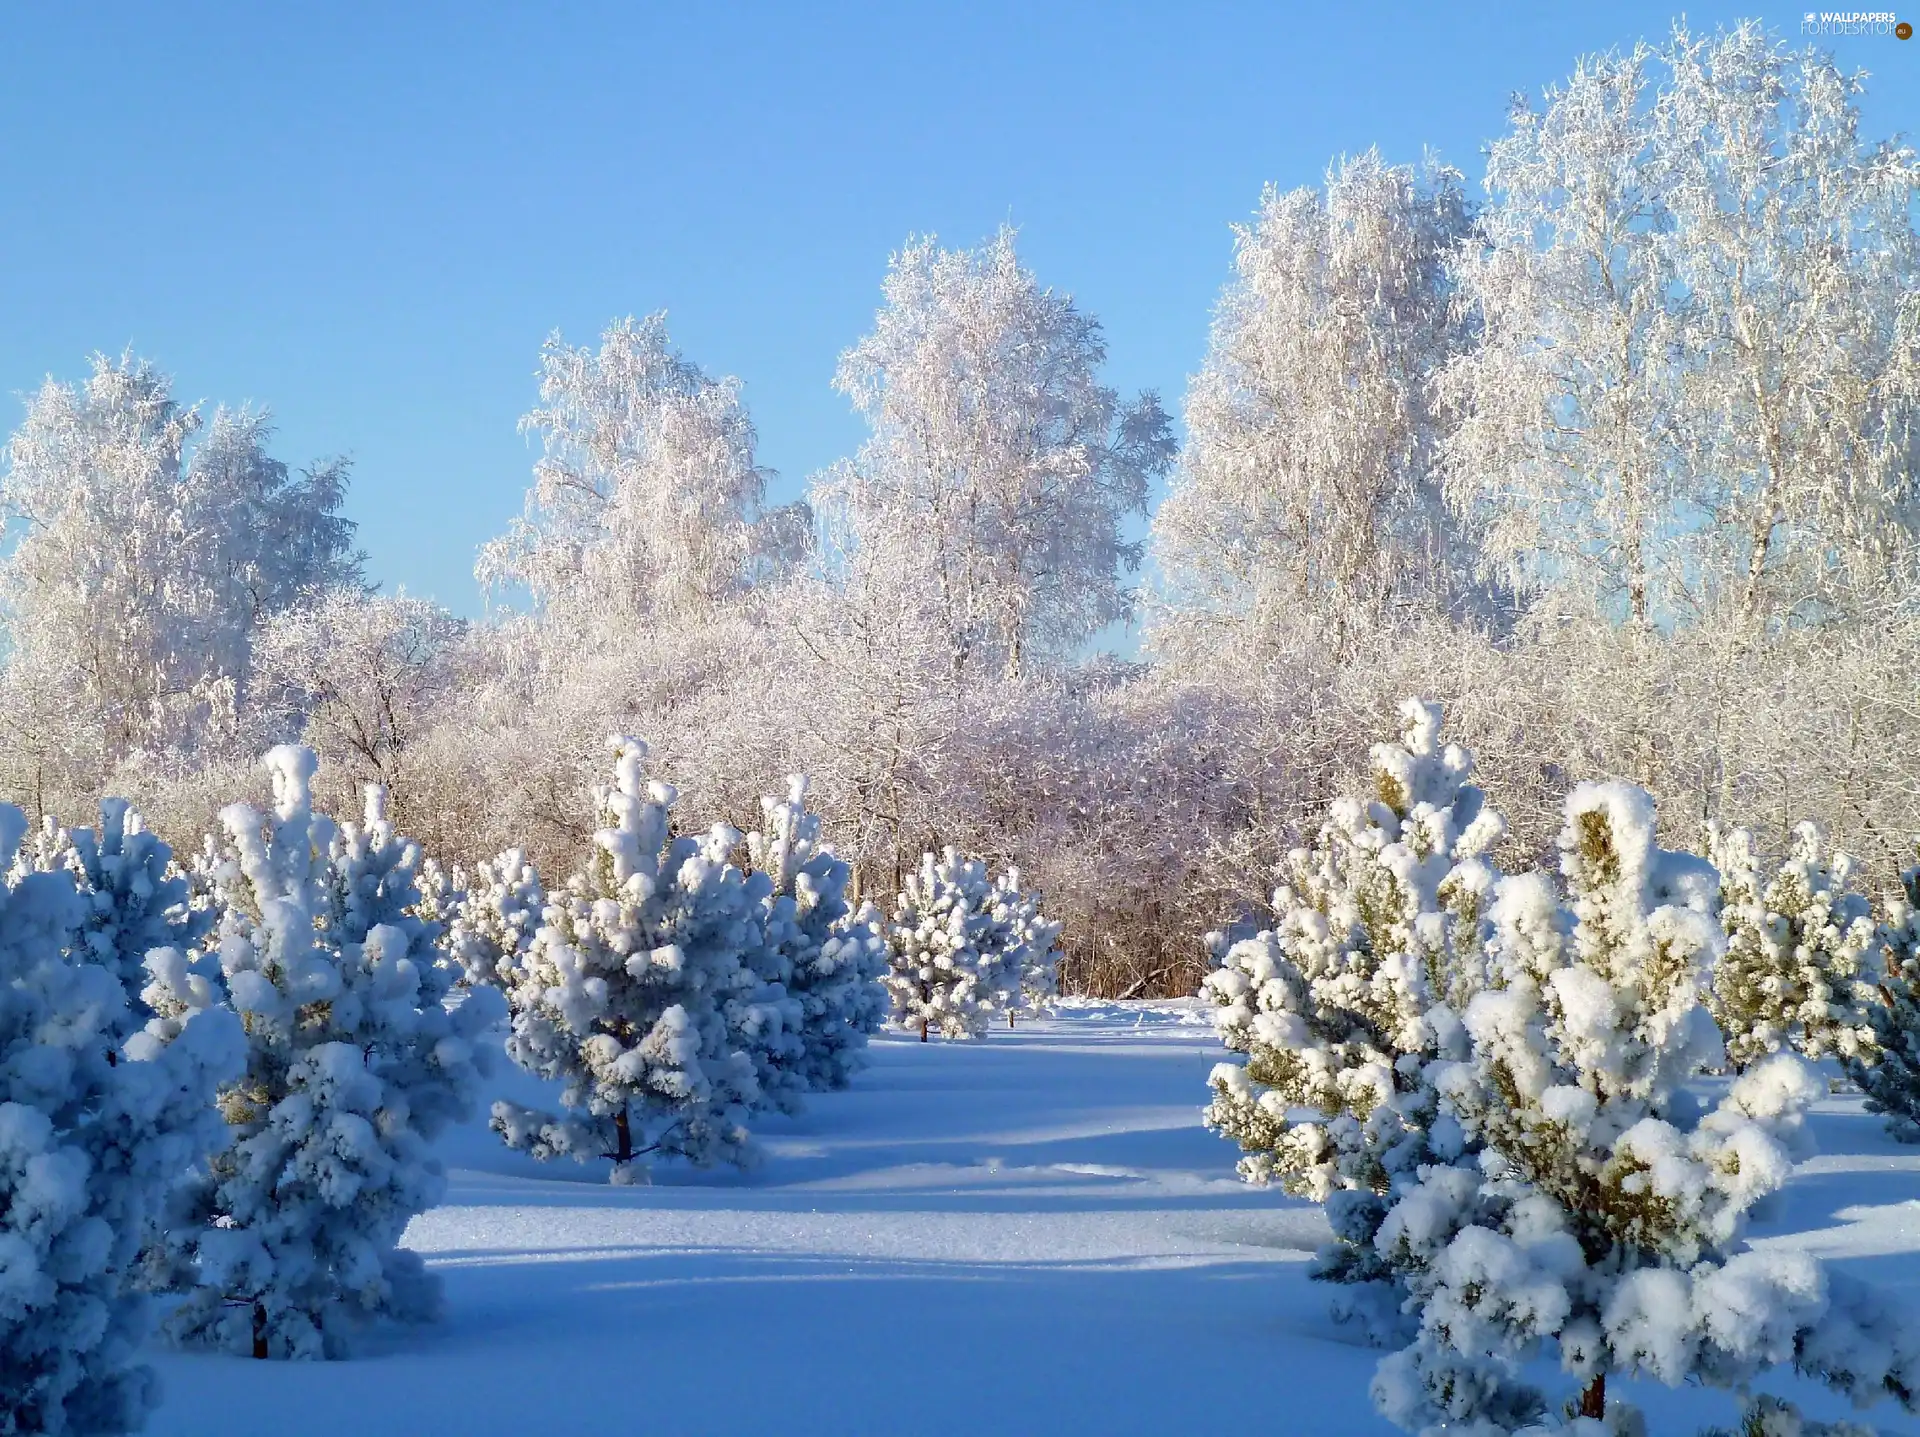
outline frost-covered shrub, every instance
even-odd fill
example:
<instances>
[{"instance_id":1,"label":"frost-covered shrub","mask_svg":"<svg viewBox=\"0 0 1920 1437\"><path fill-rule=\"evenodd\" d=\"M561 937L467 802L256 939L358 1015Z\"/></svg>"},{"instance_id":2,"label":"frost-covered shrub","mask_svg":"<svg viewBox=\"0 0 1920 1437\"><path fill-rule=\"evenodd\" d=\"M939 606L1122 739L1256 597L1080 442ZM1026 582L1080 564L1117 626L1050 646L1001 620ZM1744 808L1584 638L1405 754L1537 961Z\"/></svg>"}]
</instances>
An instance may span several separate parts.
<instances>
[{"instance_id":1,"label":"frost-covered shrub","mask_svg":"<svg viewBox=\"0 0 1920 1437\"><path fill-rule=\"evenodd\" d=\"M1920 865L1903 871L1900 891L1890 900L1878 928L1882 975L1880 987L1882 1002L1865 1009L1872 1030L1871 1061L1850 1058L1845 1065L1849 1076L1864 1090L1868 1110L1885 1116L1890 1135L1903 1142L1920 1142Z\"/></svg>"},{"instance_id":2,"label":"frost-covered shrub","mask_svg":"<svg viewBox=\"0 0 1920 1437\"><path fill-rule=\"evenodd\" d=\"M1225 1044L1248 1059L1215 1067L1206 1124L1241 1146L1240 1175L1327 1203L1337 1240L1322 1254L1318 1276L1355 1285L1335 1310L1368 1320L1383 1339L1398 1326L1392 1276L1371 1245L1390 1196L1414 1181L1421 1163L1458 1157L1463 1147L1458 1125L1440 1117L1426 1067L1437 1058L1465 1056L1465 1039L1454 1006L1477 989L1486 897L1495 877L1484 856L1504 830L1472 780L1472 755L1440 740L1440 707L1412 700L1402 706L1402 739L1372 748L1373 797L1337 799L1313 846L1290 853L1275 900L1276 926L1228 948L1203 987Z\"/></svg>"},{"instance_id":3,"label":"frost-covered shrub","mask_svg":"<svg viewBox=\"0 0 1920 1437\"><path fill-rule=\"evenodd\" d=\"M500 1018L500 999L484 988L449 1006L454 971L435 949L442 935L416 915L418 848L393 834L378 788L370 790L365 824L339 828L311 811L311 786L316 764L311 750L283 745L266 756L276 795L271 815L237 803L221 814L228 838L215 879L230 902L218 938L219 963L248 1035L245 1076L221 1089L219 1104L231 1137L189 1192L196 1229L175 1239L189 1276L167 1327L180 1342L266 1357L341 1356L355 1326L374 1317L425 1318L437 1311L438 1289L415 1254L397 1246L408 1220L438 1202L445 1180L428 1142L469 1108L489 1054L479 1037Z\"/></svg>"},{"instance_id":4,"label":"frost-covered shrub","mask_svg":"<svg viewBox=\"0 0 1920 1437\"><path fill-rule=\"evenodd\" d=\"M923 1039L935 1028L947 1037L977 1037L985 1032L995 1013L1009 1012L1019 1004L1027 951L1016 925L1017 910L1005 901L1009 895L989 878L986 865L949 847L938 857L926 853L918 870L907 876L887 932L889 963L886 985L892 997L895 1021L904 1029L919 1031Z\"/></svg>"},{"instance_id":5,"label":"frost-covered shrub","mask_svg":"<svg viewBox=\"0 0 1920 1437\"><path fill-rule=\"evenodd\" d=\"M1870 1018L1878 972L1874 924L1867 899L1850 889L1854 863L1846 853L1827 854L1819 828L1803 822L1794 829L1790 852L1778 871L1762 886L1753 836L1745 830L1709 826L1709 855L1720 872L1727 948L1714 973L1710 1004L1725 1037L1728 1058L1738 1069L1789 1047L1814 1060L1834 1054L1844 1060L1871 1059L1874 1031Z\"/></svg>"},{"instance_id":6,"label":"frost-covered shrub","mask_svg":"<svg viewBox=\"0 0 1920 1437\"><path fill-rule=\"evenodd\" d=\"M885 1019L888 995L878 979L886 969L887 952L873 909L851 910L846 897L851 868L820 840L820 817L806 809L807 779L795 775L786 800L762 797L766 829L747 836L746 844L755 876L764 875L768 886L761 899L762 949L797 1009L796 1050L776 1063L801 1091L843 1088L864 1060L865 1040Z\"/></svg>"},{"instance_id":7,"label":"frost-covered shrub","mask_svg":"<svg viewBox=\"0 0 1920 1437\"><path fill-rule=\"evenodd\" d=\"M494 1104L492 1124L508 1144L541 1158L612 1159L614 1182L634 1181L647 1155L680 1156L700 1166L723 1160L743 1165L753 1156L746 1120L761 1098L754 1051L727 1005L749 1001L764 982L749 964L762 939L754 898L728 856L741 835L724 826L697 838L671 835L669 813L677 794L670 785L645 778L645 744L623 737L615 740L614 782L595 791L600 823L592 859L547 901L544 919L523 959L503 973L512 1018L508 1054L528 1072L560 1082L561 1116L502 1101Z\"/></svg>"},{"instance_id":8,"label":"frost-covered shrub","mask_svg":"<svg viewBox=\"0 0 1920 1437\"><path fill-rule=\"evenodd\" d=\"M71 871L16 871L0 890L0 1430L13 1433L106 1434L136 1430L157 1398L154 1376L136 1360L148 1318L133 1280L139 1252L177 1175L213 1147L221 1127L212 1105L215 1084L239 1068L241 1032L232 1015L210 1007L215 990L190 975L178 950L161 949L149 960L147 1005L157 1013L141 1028L132 1021L117 949L94 944L96 935L123 933L87 895L77 894ZM28 825L19 809L0 805L0 854L12 860Z\"/></svg>"},{"instance_id":9,"label":"frost-covered shrub","mask_svg":"<svg viewBox=\"0 0 1920 1437\"><path fill-rule=\"evenodd\" d=\"M188 876L174 867L171 847L146 829L140 815L126 799L109 798L100 802L100 828L64 828L47 821L33 854L21 853L22 864L36 870L71 873L81 898L83 915L76 939L88 960L116 974L131 999L125 1022L135 1027L149 1014L141 995L150 980L146 965L147 954L160 947L193 952L213 929L218 917L212 903L195 906Z\"/></svg>"},{"instance_id":10,"label":"frost-covered shrub","mask_svg":"<svg viewBox=\"0 0 1920 1437\"><path fill-rule=\"evenodd\" d=\"M512 849L479 864L473 878L461 885L460 897L449 918L449 948L469 984L485 982L505 986L508 973L522 962L541 923L546 897L537 872L520 849Z\"/></svg>"},{"instance_id":11,"label":"frost-covered shrub","mask_svg":"<svg viewBox=\"0 0 1920 1437\"><path fill-rule=\"evenodd\" d=\"M1583 783L1569 796L1560 844L1563 890L1542 873L1519 873L1500 882L1490 911L1489 984L1464 1011L1470 1056L1429 1070L1445 1110L1483 1150L1474 1159L1428 1165L1393 1201L1374 1235L1374 1249L1408 1286L1421 1331L1413 1344L1383 1361L1372 1390L1382 1412L1403 1428L1428 1434L1558 1432L1590 1437L1633 1430L1634 1414L1606 1398L1606 1378L1618 1374L1742 1389L1765 1368L1788 1363L1862 1402L1890 1394L1908 1402L1920 1387L1920 1338L1880 1297L1799 1251L1745 1249L1740 1236L1748 1209L1787 1180L1805 1109L1820 1089L1799 1059L1783 1054L1753 1066L1708 1110L1682 1085L1724 1057L1718 1033L1702 1002L1709 969L1725 943L1717 921L1717 875L1704 860L1655 846L1653 801L1640 789ZM1520 1379L1520 1364L1545 1348L1577 1382L1577 1398L1561 1410Z\"/></svg>"}]
</instances>

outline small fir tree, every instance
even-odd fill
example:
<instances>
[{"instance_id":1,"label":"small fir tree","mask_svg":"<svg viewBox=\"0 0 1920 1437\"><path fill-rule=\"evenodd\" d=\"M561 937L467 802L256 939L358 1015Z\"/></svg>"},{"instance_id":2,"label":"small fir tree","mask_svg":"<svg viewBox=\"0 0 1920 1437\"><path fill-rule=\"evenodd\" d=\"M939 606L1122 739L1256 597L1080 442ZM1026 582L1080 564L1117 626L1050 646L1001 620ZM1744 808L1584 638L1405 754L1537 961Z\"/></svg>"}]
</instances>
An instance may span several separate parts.
<instances>
[{"instance_id":1,"label":"small fir tree","mask_svg":"<svg viewBox=\"0 0 1920 1437\"><path fill-rule=\"evenodd\" d=\"M1432 1061L1466 1053L1456 1008L1477 989L1487 896L1496 876L1485 858L1505 828L1472 781L1473 759L1463 748L1440 742L1441 709L1431 702L1409 701L1401 706L1402 737L1371 749L1373 797L1336 800L1314 846L1291 852L1275 899L1276 926L1229 947L1203 986L1225 1045L1248 1059L1215 1067L1206 1124L1242 1147L1241 1177L1326 1203L1336 1240L1322 1252L1316 1276L1350 1285L1335 1313L1362 1321L1380 1341L1400 1332L1402 1292L1371 1243L1393 1195L1415 1181L1421 1164L1458 1158L1465 1143L1458 1124L1442 1116L1427 1074Z\"/></svg>"},{"instance_id":2,"label":"small fir tree","mask_svg":"<svg viewBox=\"0 0 1920 1437\"><path fill-rule=\"evenodd\" d=\"M1709 826L1709 854L1722 876L1722 922L1728 947L1714 974L1710 1005L1725 1037L1728 1060L1738 1069L1789 1047L1815 1061L1831 1055L1848 1062L1872 1059L1875 1029L1871 1019L1878 973L1874 924L1867 899L1851 890L1853 860L1844 853L1827 854L1819 828L1803 822L1794 829L1789 856L1763 887L1754 841L1748 831Z\"/></svg>"},{"instance_id":3,"label":"small fir tree","mask_svg":"<svg viewBox=\"0 0 1920 1437\"><path fill-rule=\"evenodd\" d=\"M23 851L19 867L71 875L79 894L81 922L73 937L76 960L101 965L119 979L128 1000L115 1025L115 1038L123 1039L145 1024L151 1032L178 1033L187 1018L224 1000L217 958L204 947L220 916L219 902L211 893L197 899L188 876L173 863L171 848L150 832L127 799L107 798L100 803L100 828L65 828L47 818L31 858ZM181 1212L181 1193L171 1190L149 1208L155 1227L148 1235L137 1281L146 1289L159 1292L173 1283L167 1255L173 1246L172 1226L192 1224ZM213 1147L222 1128L216 1123L206 1147ZM187 1167L176 1172L175 1189Z\"/></svg>"},{"instance_id":4,"label":"small fir tree","mask_svg":"<svg viewBox=\"0 0 1920 1437\"><path fill-rule=\"evenodd\" d=\"M100 804L98 829L61 827L48 818L32 855L22 852L21 863L36 870L71 873L81 898L84 914L77 937L86 959L117 975L130 999L125 1021L135 1027L151 1014L141 996L148 983L147 954L158 948L175 948L190 954L199 948L218 922L213 904L195 905L189 878L174 865L171 847L146 829L140 815L126 799L106 798Z\"/></svg>"},{"instance_id":5,"label":"small fir tree","mask_svg":"<svg viewBox=\"0 0 1920 1437\"><path fill-rule=\"evenodd\" d=\"M820 817L806 809L807 781L803 775L794 775L786 799L762 798L766 826L746 839L751 864L770 885L762 900L763 950L775 956L785 989L798 1006L797 1052L782 1061L801 1090L843 1089L864 1061L866 1039L885 1019L888 997L878 978L886 969L886 949L872 909L851 910L845 896L852 869L820 840Z\"/></svg>"},{"instance_id":6,"label":"small fir tree","mask_svg":"<svg viewBox=\"0 0 1920 1437\"><path fill-rule=\"evenodd\" d=\"M924 855L920 869L906 877L888 930L889 968L886 980L897 1024L909 1031L917 1029L923 1041L935 1029L947 1037L964 1038L984 1035L995 1012L1006 1010L1019 987L1019 955L1007 952L1005 927L994 918L995 890L984 864L948 847L938 859L931 853Z\"/></svg>"},{"instance_id":7,"label":"small fir tree","mask_svg":"<svg viewBox=\"0 0 1920 1437\"><path fill-rule=\"evenodd\" d=\"M1820 1090L1800 1060L1784 1053L1752 1067L1708 1110L1683 1085L1722 1059L1722 1043L1701 999L1710 965L1722 949L1715 871L1702 859L1657 848L1651 798L1623 784L1582 784L1569 796L1560 843L1564 896L1539 872L1503 879L1492 904L1489 983L1463 1015L1471 1055L1430 1070L1445 1110L1482 1149L1474 1159L1430 1163L1395 1200L1373 1238L1375 1249L1408 1286L1420 1329L1415 1343L1384 1361L1373 1385L1377 1406L1402 1428L1427 1434L1561 1433L1589 1437L1638 1431L1636 1415L1606 1393L1615 1374L1743 1389L1766 1367L1788 1363L1863 1402L1889 1394L1910 1402L1920 1380L1920 1343L1884 1300L1799 1251L1744 1249L1740 1235L1747 1210L1787 1180L1805 1109ZM1562 1419L1518 1369L1545 1347L1578 1384Z\"/></svg>"},{"instance_id":8,"label":"small fir tree","mask_svg":"<svg viewBox=\"0 0 1920 1437\"><path fill-rule=\"evenodd\" d=\"M135 1279L138 1256L177 1175L211 1149L221 1126L211 1103L216 1083L239 1067L242 1034L232 1015L212 1007L213 990L191 980L176 950L157 951L148 976L148 1007L159 1010L141 1027L132 1022L117 951L101 952L96 936L126 931L105 922L91 895L77 893L71 870L32 872L17 868L0 889L0 1273L0 1431L88 1436L135 1431L157 1399L156 1378L136 1359L148 1322ZM0 805L0 854L13 860L28 825L20 809Z\"/></svg>"},{"instance_id":9,"label":"small fir tree","mask_svg":"<svg viewBox=\"0 0 1920 1437\"><path fill-rule=\"evenodd\" d=\"M524 959L542 922L546 896L537 872L520 849L509 849L492 860L480 862L472 881L462 883L460 900L449 918L449 948L461 967L467 984L488 983L503 987Z\"/></svg>"},{"instance_id":10,"label":"small fir tree","mask_svg":"<svg viewBox=\"0 0 1920 1437\"><path fill-rule=\"evenodd\" d=\"M422 856L413 876L419 898L409 912L442 936L451 952L451 935L467 902L465 875L458 864L449 869L430 856Z\"/></svg>"},{"instance_id":11,"label":"small fir tree","mask_svg":"<svg viewBox=\"0 0 1920 1437\"><path fill-rule=\"evenodd\" d=\"M615 1183L636 1181L649 1155L680 1156L702 1167L720 1160L745 1165L753 1156L746 1119L761 1099L754 1054L727 1005L762 985L748 960L760 943L758 919L742 873L726 859L740 835L725 827L698 838L672 836L669 819L676 790L644 776L645 745L632 738L617 738L613 784L595 791L601 823L592 860L546 906L545 918L523 960L504 972L512 1015L508 1052L528 1072L559 1082L563 1116L497 1101L492 1124L508 1144L542 1158L611 1159Z\"/></svg>"},{"instance_id":12,"label":"small fir tree","mask_svg":"<svg viewBox=\"0 0 1920 1437\"><path fill-rule=\"evenodd\" d=\"M1062 925L1042 915L1043 894L1023 887L1021 870L1015 865L995 880L991 913L999 945L1008 956L1000 968L1006 985L1005 1002L1009 1028L1014 1026L1016 1012L1042 1012L1057 994L1058 941Z\"/></svg>"},{"instance_id":13,"label":"small fir tree","mask_svg":"<svg viewBox=\"0 0 1920 1437\"><path fill-rule=\"evenodd\" d=\"M1878 927L1882 976L1879 988L1880 1003L1865 1009L1873 1035L1870 1046L1872 1062L1857 1058L1846 1060L1846 1072L1865 1092L1867 1110L1884 1115L1889 1133L1902 1143L1920 1142L1920 865L1903 872L1900 891L1890 899Z\"/></svg>"},{"instance_id":14,"label":"small fir tree","mask_svg":"<svg viewBox=\"0 0 1920 1437\"><path fill-rule=\"evenodd\" d=\"M392 833L378 788L371 790L364 825L339 828L311 811L314 754L285 745L267 755L276 800L270 816L238 803L221 814L228 841L214 878L230 901L217 948L232 1002L248 1032L246 1072L219 1096L232 1141L212 1161L190 1195L197 1226L176 1256L189 1270L185 1295L167 1325L178 1341L261 1357L339 1357L357 1325L375 1317L421 1320L437 1312L438 1288L416 1254L397 1246L409 1219L438 1202L445 1178L428 1145L438 1132L468 1109L489 1055L480 1037L500 1017L500 999L483 989L451 1008L446 1001L455 974L435 949L441 935L417 916L419 850Z\"/></svg>"}]
</instances>

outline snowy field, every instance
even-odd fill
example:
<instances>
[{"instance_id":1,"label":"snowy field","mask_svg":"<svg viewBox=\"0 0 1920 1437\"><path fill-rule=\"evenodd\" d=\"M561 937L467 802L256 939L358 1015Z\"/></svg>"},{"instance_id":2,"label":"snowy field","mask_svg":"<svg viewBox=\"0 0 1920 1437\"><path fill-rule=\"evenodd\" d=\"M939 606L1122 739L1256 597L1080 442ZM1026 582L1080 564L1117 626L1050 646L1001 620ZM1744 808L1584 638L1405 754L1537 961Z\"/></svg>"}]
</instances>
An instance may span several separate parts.
<instances>
[{"instance_id":1,"label":"snowy field","mask_svg":"<svg viewBox=\"0 0 1920 1437\"><path fill-rule=\"evenodd\" d=\"M545 1166L506 1150L478 1123L447 1139L448 1201L413 1223L407 1239L445 1279L448 1317L439 1327L383 1331L350 1363L301 1364L159 1354L167 1396L150 1429L167 1437L355 1437L638 1431L650 1433L1392 1433L1366 1398L1376 1352L1348 1343L1326 1318L1326 1288L1307 1280L1308 1257L1326 1233L1318 1209L1235 1181L1231 1148L1199 1127L1207 1072L1222 1052L1198 1003L1082 1005L973 1045L881 1038L852 1092L814 1096L804 1116L762 1124L767 1161L750 1175L663 1170L652 1187L613 1189L573 1164ZM1891 1143L1852 1098L1831 1098L1814 1120L1820 1147L1754 1237L1803 1245L1920 1305L1920 1154ZM1724 1394L1628 1387L1658 1437L1732 1419ZM1821 1389L1785 1382L1810 1415L1841 1416L1845 1408ZM1920 1433L1920 1421L1882 1407L1871 1414L1887 1432ZM531 1085L511 1069L498 1083Z\"/></svg>"}]
</instances>

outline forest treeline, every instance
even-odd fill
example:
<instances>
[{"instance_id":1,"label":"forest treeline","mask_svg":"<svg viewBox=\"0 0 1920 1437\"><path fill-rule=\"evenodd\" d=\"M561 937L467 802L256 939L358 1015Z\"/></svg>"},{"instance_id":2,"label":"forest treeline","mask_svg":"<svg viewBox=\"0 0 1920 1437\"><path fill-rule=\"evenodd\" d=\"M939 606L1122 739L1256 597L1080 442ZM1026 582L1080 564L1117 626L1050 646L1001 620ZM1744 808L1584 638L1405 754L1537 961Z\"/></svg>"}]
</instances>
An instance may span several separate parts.
<instances>
[{"instance_id":1,"label":"forest treeline","mask_svg":"<svg viewBox=\"0 0 1920 1437\"><path fill-rule=\"evenodd\" d=\"M643 735L686 823L754 828L763 798L803 772L827 841L854 866L853 896L887 903L930 850L1019 865L1062 928L1062 987L1119 996L1194 991L1210 929L1265 922L1274 868L1353 770L1348 735L1382 731L1407 693L1437 698L1506 822L1515 867L1550 852L1572 784L1617 777L1657 799L1661 841L1698 850L1710 821L1744 826L1777 853L1812 819L1884 889L1907 860L1920 818L1920 251L1913 220L1920 162L1907 144L1860 134L1857 78L1750 25L1583 60L1490 144L1480 185L1435 159L1397 165L1372 152L1336 161L1320 187L1268 191L1242 226L1177 442L1162 400L1107 387L1100 323L1021 264L1011 231L969 250L913 238L890 260L873 329L843 354L834 384L869 426L859 451L811 480L804 502L773 505L739 380L714 377L673 346L662 315L613 323L592 345L546 344L524 429L540 451L523 514L478 556L488 613L478 622L375 584L356 549L343 463L297 471L276 457L267 415L184 404L154 365L125 355L31 395L0 472L14 539L0 567L8 646L0 690L0 794L35 816L85 821L105 793L129 797L178 850L191 852L234 797L263 801L260 753L295 740L320 754L320 802L353 813L360 784L385 784L394 822L449 867L520 848L542 872L567 873L590 847L589 795L615 733Z\"/></svg>"}]
</instances>

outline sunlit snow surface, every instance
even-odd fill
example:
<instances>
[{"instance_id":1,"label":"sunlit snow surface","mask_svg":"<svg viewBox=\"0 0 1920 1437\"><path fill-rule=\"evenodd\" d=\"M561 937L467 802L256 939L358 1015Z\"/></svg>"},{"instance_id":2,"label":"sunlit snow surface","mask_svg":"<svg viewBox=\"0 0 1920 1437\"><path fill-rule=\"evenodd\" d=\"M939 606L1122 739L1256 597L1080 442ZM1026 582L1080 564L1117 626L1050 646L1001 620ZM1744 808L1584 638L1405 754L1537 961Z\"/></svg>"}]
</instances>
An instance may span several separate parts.
<instances>
[{"instance_id":1,"label":"sunlit snow surface","mask_svg":"<svg viewBox=\"0 0 1920 1437\"><path fill-rule=\"evenodd\" d=\"M1366 1399L1376 1353L1354 1345L1326 1319L1326 1289L1307 1280L1307 1259L1326 1231L1317 1209L1234 1181L1231 1148L1199 1127L1207 1071L1222 1055L1197 1004L1084 1004L973 1044L880 1039L851 1092L813 1097L807 1114L762 1124L766 1162L751 1174L661 1170L653 1187L609 1188L598 1172L511 1155L477 1122L443 1144L451 1175L447 1204L412 1224L407 1239L445 1279L448 1319L437 1327L380 1331L353 1362L309 1365L160 1355L167 1396L150 1430L177 1437L357 1437L585 1432L686 1433L1390 1433ZM1833 1098L1814 1121L1821 1147L1753 1236L1800 1244L1920 1303L1920 1151L1889 1142L1853 1098ZM1629 1386L1661 1437L1732 1418L1725 1395ZM1793 1379L1776 1386L1823 1416L1845 1407ZM1883 1407L1872 1414L1889 1432L1920 1432L1920 1421ZM522 1080L501 1080L529 1102L540 1095Z\"/></svg>"}]
</instances>

